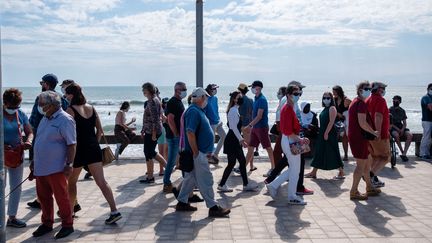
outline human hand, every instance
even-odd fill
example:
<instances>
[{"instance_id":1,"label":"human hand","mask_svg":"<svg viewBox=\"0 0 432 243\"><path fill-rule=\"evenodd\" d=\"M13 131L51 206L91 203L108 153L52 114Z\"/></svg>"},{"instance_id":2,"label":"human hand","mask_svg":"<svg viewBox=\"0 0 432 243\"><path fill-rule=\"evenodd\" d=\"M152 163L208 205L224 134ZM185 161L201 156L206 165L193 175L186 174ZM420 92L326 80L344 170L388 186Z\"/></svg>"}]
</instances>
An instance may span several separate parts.
<instances>
[{"instance_id":1,"label":"human hand","mask_svg":"<svg viewBox=\"0 0 432 243\"><path fill-rule=\"evenodd\" d=\"M152 140L154 141L158 140L157 139L156 133L152 133Z\"/></svg>"},{"instance_id":2,"label":"human hand","mask_svg":"<svg viewBox=\"0 0 432 243\"><path fill-rule=\"evenodd\" d=\"M24 150L27 150L31 148L32 147L32 143L30 141L26 141L23 145Z\"/></svg>"},{"instance_id":3,"label":"human hand","mask_svg":"<svg viewBox=\"0 0 432 243\"><path fill-rule=\"evenodd\" d=\"M245 141L246 140L241 140L240 143L245 149L246 147L247 149L248 145Z\"/></svg>"},{"instance_id":4,"label":"human hand","mask_svg":"<svg viewBox=\"0 0 432 243\"><path fill-rule=\"evenodd\" d=\"M131 120L132 124L133 123L137 120L136 119L134 116Z\"/></svg>"},{"instance_id":5,"label":"human hand","mask_svg":"<svg viewBox=\"0 0 432 243\"><path fill-rule=\"evenodd\" d=\"M326 131L324 134L324 140L327 141L328 139L328 133Z\"/></svg>"},{"instance_id":6,"label":"human hand","mask_svg":"<svg viewBox=\"0 0 432 243\"><path fill-rule=\"evenodd\" d=\"M70 164L66 164L64 167L64 170L63 171L65 176L68 177L70 176L72 172L72 168Z\"/></svg>"}]
</instances>

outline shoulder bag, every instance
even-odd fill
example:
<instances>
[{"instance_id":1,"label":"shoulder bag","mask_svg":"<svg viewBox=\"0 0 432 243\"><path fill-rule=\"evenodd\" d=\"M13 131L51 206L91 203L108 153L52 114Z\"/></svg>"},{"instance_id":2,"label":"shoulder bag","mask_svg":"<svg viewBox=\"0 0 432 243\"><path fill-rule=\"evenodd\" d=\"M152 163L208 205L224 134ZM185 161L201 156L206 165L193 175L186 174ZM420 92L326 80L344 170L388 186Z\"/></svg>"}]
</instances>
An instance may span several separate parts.
<instances>
[{"instance_id":1,"label":"shoulder bag","mask_svg":"<svg viewBox=\"0 0 432 243\"><path fill-rule=\"evenodd\" d=\"M103 166L109 165L113 161L115 160L115 157L109 145L108 144L107 140L103 132L102 135L106 145L107 146L102 149L102 162Z\"/></svg>"},{"instance_id":2,"label":"shoulder bag","mask_svg":"<svg viewBox=\"0 0 432 243\"><path fill-rule=\"evenodd\" d=\"M22 146L23 142L21 131L21 124L19 120L18 111L16 111L16 116L18 127L18 134L20 139L20 143L18 146L14 147L10 146L11 145L6 145L4 150L5 162L5 166L9 168L16 168L20 166L23 162L23 156L24 152L23 145Z\"/></svg>"}]
</instances>

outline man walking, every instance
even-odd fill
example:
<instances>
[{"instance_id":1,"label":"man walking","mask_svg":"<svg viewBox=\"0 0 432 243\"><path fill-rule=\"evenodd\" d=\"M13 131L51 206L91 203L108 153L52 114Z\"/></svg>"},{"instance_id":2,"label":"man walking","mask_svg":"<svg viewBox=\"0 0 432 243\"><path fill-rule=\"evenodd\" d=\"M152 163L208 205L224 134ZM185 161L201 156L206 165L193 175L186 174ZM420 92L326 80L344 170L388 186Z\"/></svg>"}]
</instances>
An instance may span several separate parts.
<instances>
[{"instance_id":1,"label":"man walking","mask_svg":"<svg viewBox=\"0 0 432 243\"><path fill-rule=\"evenodd\" d=\"M222 217L229 214L231 210L220 207L214 198L213 183L213 177L208 164L208 158L212 156L214 145L214 135L212 129L203 109L206 107L209 94L202 88L195 88L192 93L192 105L185 111L184 118L184 132L185 150L192 152L193 158L193 168L191 172L185 172L184 178L180 192L177 198L178 202L176 206L176 211L196 211L198 208L191 206L188 202L188 198L196 184L203 197L209 210L209 217Z\"/></svg>"},{"instance_id":2,"label":"man walking","mask_svg":"<svg viewBox=\"0 0 432 243\"><path fill-rule=\"evenodd\" d=\"M209 162L213 164L218 164L219 160L218 156L221 149L223 145L226 136L226 132L223 128L223 124L220 120L218 103L218 99L216 95L219 87L215 84L209 84L206 88L206 92L210 95L208 99L208 103L205 109L205 113L209 121L214 133L219 135L219 140L217 144L216 148L211 158L209 158Z\"/></svg>"},{"instance_id":3,"label":"man walking","mask_svg":"<svg viewBox=\"0 0 432 243\"><path fill-rule=\"evenodd\" d=\"M61 109L61 98L59 94L53 91L48 91L41 93L38 97L38 109L40 113L44 115L38 127L38 134L35 139L34 148L34 161L31 165L36 177L36 187L37 195L41 205L42 211L42 223L33 234L34 237L39 237L53 230L54 217L53 194L59 207L59 214L62 221L62 228L55 236L57 239L66 237L74 232L71 206L69 200L67 178L72 171L72 164L74 160L76 148L76 128L74 119Z\"/></svg>"},{"instance_id":4,"label":"man walking","mask_svg":"<svg viewBox=\"0 0 432 243\"><path fill-rule=\"evenodd\" d=\"M174 95L167 103L166 115L167 119L168 127L166 131L166 135L168 146L168 158L164 176L163 181L164 183L163 192L167 193L171 193L173 187L170 179L174 167L176 163L179 147L180 125L180 120L183 113L185 109L183 104L182 99L186 98L187 94L187 90L185 82L177 82L174 87Z\"/></svg>"},{"instance_id":5,"label":"man walking","mask_svg":"<svg viewBox=\"0 0 432 243\"><path fill-rule=\"evenodd\" d=\"M420 147L420 155L422 159L430 160L431 159L430 152L431 141L432 125L432 83L430 83L427 88L427 93L426 95L422 97L421 101L422 115L422 120L423 134Z\"/></svg>"}]
</instances>

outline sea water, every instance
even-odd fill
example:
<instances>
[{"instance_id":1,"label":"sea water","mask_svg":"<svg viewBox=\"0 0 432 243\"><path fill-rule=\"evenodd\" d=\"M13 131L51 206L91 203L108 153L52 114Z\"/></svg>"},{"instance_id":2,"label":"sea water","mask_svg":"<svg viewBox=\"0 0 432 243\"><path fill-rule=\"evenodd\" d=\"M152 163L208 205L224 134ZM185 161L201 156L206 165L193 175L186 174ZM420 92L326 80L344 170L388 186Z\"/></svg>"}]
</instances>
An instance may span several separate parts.
<instances>
[{"instance_id":1,"label":"sea water","mask_svg":"<svg viewBox=\"0 0 432 243\"><path fill-rule=\"evenodd\" d=\"M123 101L128 101L132 104L130 110L127 114L128 120L134 117L136 117L137 133L141 130L142 119L144 108L144 103L146 99L143 95L141 86L131 87L106 86L108 87L82 87L85 96L88 102L94 106L100 118L104 130L106 134L113 134L116 113L117 113ZM408 128L413 132L422 132L421 121L421 112L420 101L422 96L425 95L427 84L422 85L389 85L386 90L386 98L389 108L392 104L392 97L399 94L402 98L401 107L405 109L408 118L407 120ZM299 102L306 101L310 102L312 111L319 113L323 109L321 103L322 94L326 91L331 92L333 85L308 85L303 90L303 94ZM219 112L221 120L224 124L226 130L226 111L229 100L229 94L236 90L237 85L234 86L221 86L218 90L217 96L219 100ZM40 87L21 87L19 88L23 93L23 100L21 108L29 117L36 97L41 91ZM269 105L269 124L274 123L275 117L275 112L278 104L277 95L278 87L272 86L267 86L264 82L263 94L267 97ZM124 151L127 156L142 156L142 146L135 145ZM349 85L343 85L346 96L351 99L356 96L356 88L354 83ZM174 91L172 86L159 86L161 98L172 96ZM194 87L188 86L188 93L190 93ZM186 98L182 102L187 106ZM254 98L249 91L248 96Z\"/></svg>"}]
</instances>

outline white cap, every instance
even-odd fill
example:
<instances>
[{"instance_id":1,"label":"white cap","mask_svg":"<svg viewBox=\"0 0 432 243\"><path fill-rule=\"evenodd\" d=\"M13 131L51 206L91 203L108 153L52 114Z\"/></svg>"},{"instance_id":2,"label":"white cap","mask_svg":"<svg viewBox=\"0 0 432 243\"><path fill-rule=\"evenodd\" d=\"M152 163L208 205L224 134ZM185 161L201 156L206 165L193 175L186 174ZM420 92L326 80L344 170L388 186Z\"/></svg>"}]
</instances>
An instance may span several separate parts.
<instances>
[{"instance_id":1,"label":"white cap","mask_svg":"<svg viewBox=\"0 0 432 243\"><path fill-rule=\"evenodd\" d=\"M191 94L193 98L195 98L199 97L204 96L204 95L208 97L211 96L201 87L197 87L199 88L195 88L192 92Z\"/></svg>"}]
</instances>

